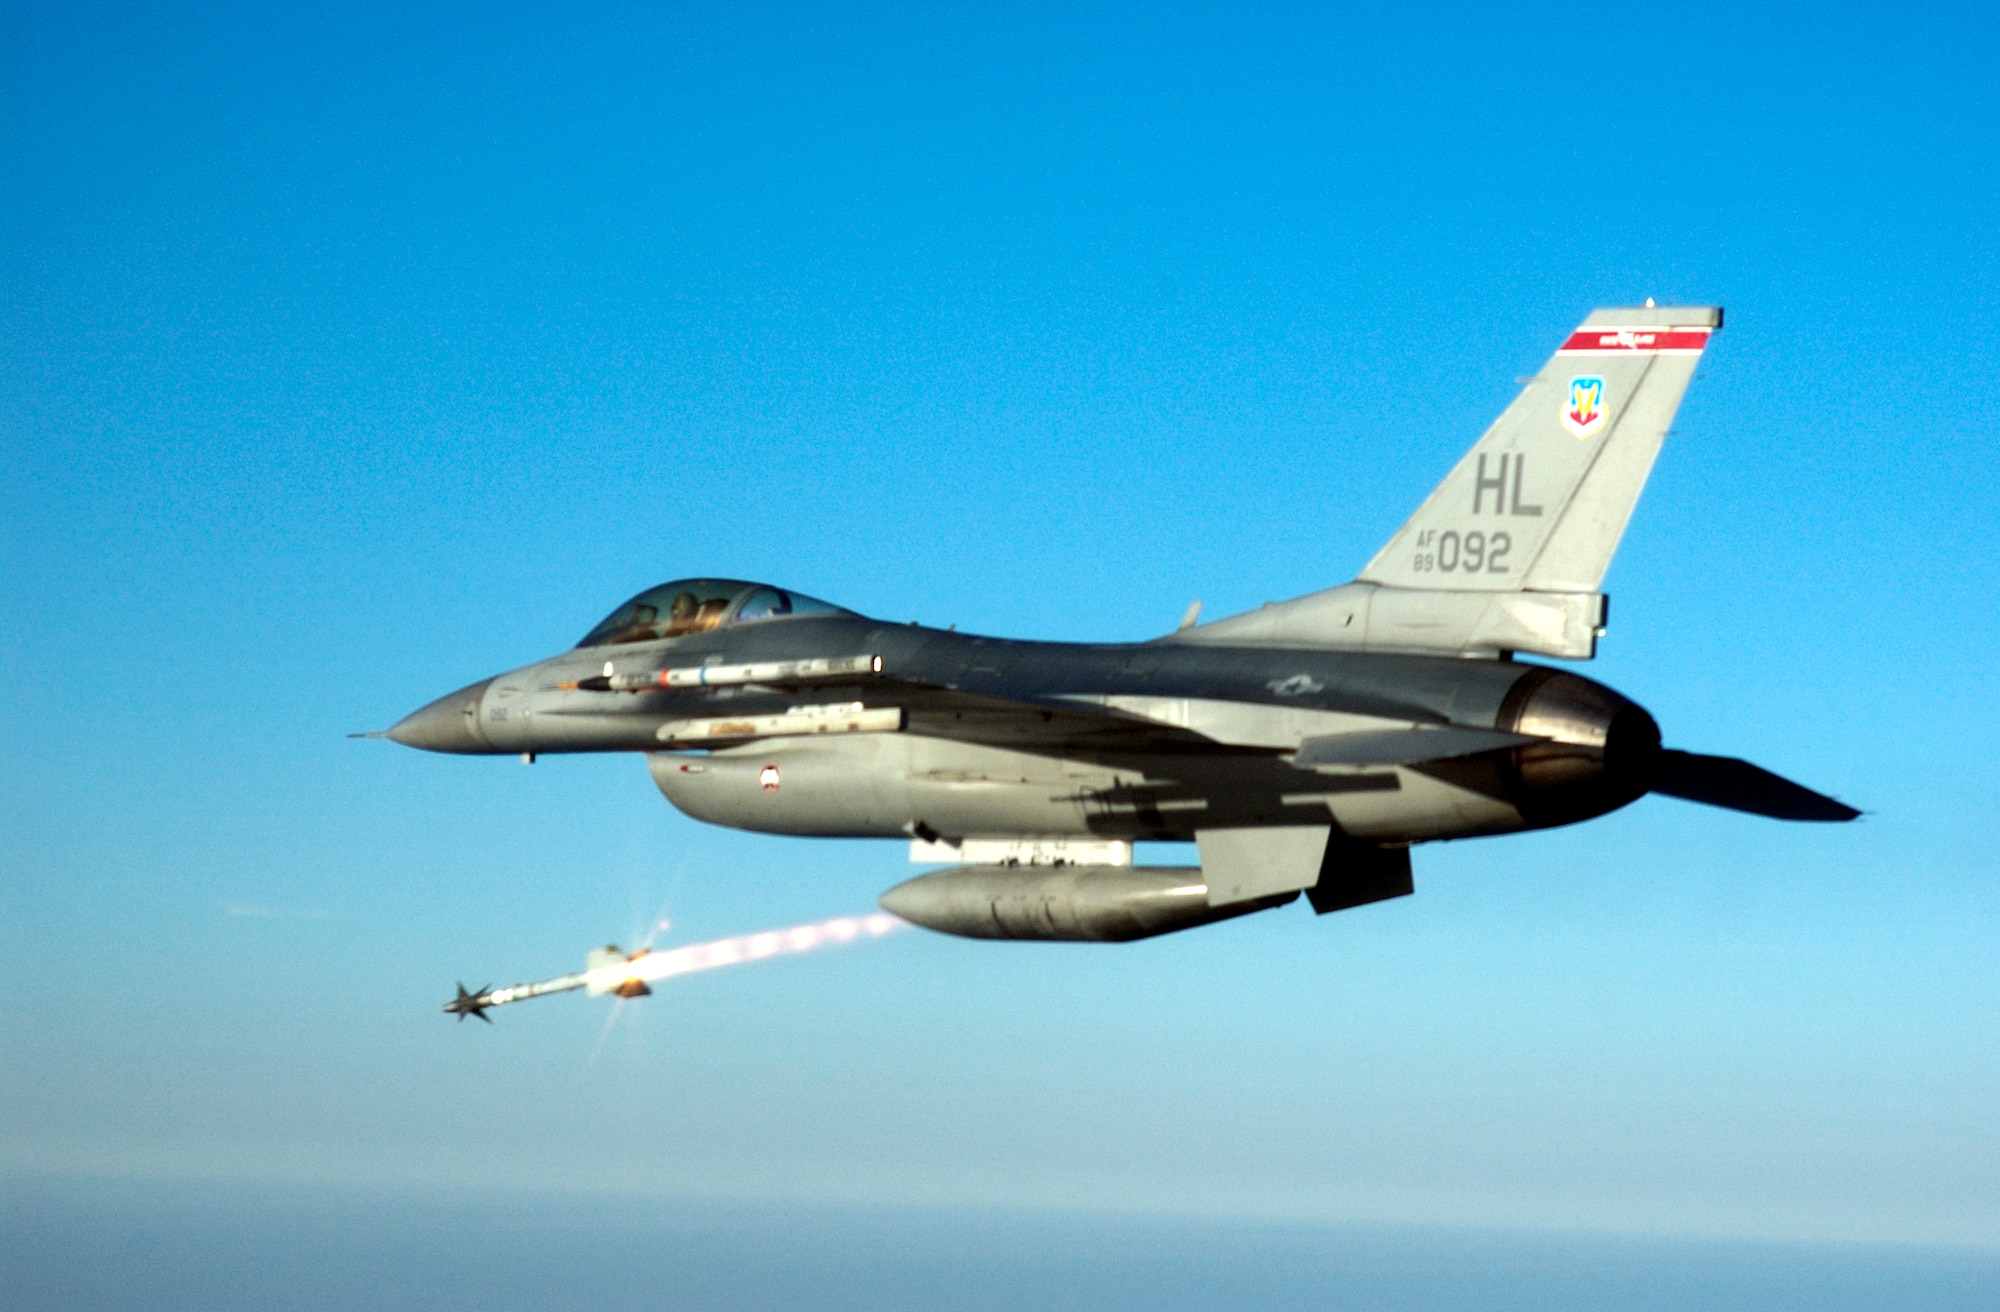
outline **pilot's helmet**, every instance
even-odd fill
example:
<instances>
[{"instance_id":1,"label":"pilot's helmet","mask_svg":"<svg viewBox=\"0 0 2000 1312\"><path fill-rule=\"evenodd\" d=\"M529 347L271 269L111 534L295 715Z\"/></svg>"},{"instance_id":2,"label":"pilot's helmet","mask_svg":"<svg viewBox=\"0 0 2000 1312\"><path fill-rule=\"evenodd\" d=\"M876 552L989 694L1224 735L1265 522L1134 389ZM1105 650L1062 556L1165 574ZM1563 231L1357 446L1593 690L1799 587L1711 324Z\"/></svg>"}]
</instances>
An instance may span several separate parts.
<instances>
[{"instance_id":1,"label":"pilot's helmet","mask_svg":"<svg viewBox=\"0 0 2000 1312\"><path fill-rule=\"evenodd\" d=\"M693 619L699 608L699 601L692 592L681 592L674 597L670 605L670 617L678 622Z\"/></svg>"}]
</instances>

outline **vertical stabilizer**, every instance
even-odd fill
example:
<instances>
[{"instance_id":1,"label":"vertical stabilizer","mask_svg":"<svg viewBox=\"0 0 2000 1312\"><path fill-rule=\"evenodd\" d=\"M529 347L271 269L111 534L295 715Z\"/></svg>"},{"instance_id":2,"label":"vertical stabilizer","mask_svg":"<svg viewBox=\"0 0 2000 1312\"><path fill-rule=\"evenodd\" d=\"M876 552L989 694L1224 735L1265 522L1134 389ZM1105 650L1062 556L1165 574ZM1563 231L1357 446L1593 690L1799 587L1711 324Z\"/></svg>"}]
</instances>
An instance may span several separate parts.
<instances>
[{"instance_id":1,"label":"vertical stabilizer","mask_svg":"<svg viewBox=\"0 0 2000 1312\"><path fill-rule=\"evenodd\" d=\"M1594 310L1362 573L1358 581L1402 589L1496 592L1596 593L1599 588L1703 349L1723 321L1720 307L1646 307Z\"/></svg>"},{"instance_id":2,"label":"vertical stabilizer","mask_svg":"<svg viewBox=\"0 0 2000 1312\"><path fill-rule=\"evenodd\" d=\"M1524 651L1567 659L1590 659L1603 632L1607 603L1600 586L1702 352L1723 318L1720 307L1647 307L1594 310L1354 582L1178 631L1168 641L1456 654L1485 657Z\"/></svg>"}]
</instances>

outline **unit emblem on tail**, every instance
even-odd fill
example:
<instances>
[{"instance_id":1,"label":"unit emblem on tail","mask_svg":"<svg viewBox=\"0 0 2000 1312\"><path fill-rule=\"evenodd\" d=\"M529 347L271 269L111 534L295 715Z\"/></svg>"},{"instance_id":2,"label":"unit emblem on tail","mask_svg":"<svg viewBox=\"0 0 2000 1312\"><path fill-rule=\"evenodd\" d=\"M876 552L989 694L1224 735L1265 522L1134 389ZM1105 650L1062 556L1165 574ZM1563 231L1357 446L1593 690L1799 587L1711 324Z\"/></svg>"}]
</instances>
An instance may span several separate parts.
<instances>
[{"instance_id":1,"label":"unit emblem on tail","mask_svg":"<svg viewBox=\"0 0 2000 1312\"><path fill-rule=\"evenodd\" d=\"M1606 418L1605 399L1605 379L1601 376L1577 376L1570 380L1567 407L1562 417L1564 425L1579 440L1587 439L1603 426Z\"/></svg>"}]
</instances>

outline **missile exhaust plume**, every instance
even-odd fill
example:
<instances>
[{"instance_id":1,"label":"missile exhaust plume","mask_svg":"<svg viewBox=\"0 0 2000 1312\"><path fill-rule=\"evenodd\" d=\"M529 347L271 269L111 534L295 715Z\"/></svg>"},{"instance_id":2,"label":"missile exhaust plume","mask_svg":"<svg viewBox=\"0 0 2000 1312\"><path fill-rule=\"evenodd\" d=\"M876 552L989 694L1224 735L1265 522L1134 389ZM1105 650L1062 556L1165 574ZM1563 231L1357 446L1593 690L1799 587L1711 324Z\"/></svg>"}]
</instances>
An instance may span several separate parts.
<instances>
[{"instance_id":1,"label":"missile exhaust plume","mask_svg":"<svg viewBox=\"0 0 2000 1312\"><path fill-rule=\"evenodd\" d=\"M644 948L629 955L613 946L589 953L585 970L546 980L470 993L460 983L457 996L442 1008L462 1021L468 1014L486 1021L488 1009L555 993L586 989L593 996L612 994L622 999L648 995L653 981L814 950L821 947L880 937L905 924L891 915L873 914L863 917L842 917L824 922L709 941L656 952Z\"/></svg>"}]
</instances>

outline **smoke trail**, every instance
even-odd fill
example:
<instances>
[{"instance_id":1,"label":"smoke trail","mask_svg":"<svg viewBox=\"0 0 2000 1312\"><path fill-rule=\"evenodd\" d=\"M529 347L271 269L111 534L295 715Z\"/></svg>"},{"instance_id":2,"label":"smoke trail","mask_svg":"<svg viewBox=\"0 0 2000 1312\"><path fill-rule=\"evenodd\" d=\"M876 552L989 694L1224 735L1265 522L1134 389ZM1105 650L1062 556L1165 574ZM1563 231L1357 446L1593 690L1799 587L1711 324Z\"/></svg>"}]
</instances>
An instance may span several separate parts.
<instances>
[{"instance_id":1,"label":"smoke trail","mask_svg":"<svg viewBox=\"0 0 2000 1312\"><path fill-rule=\"evenodd\" d=\"M613 990L630 979L648 982L786 955L793 955L862 938L878 938L903 926L903 922L884 913L859 918L843 917L816 924L714 940L656 952L644 951L626 962L584 973L587 987Z\"/></svg>"}]
</instances>

